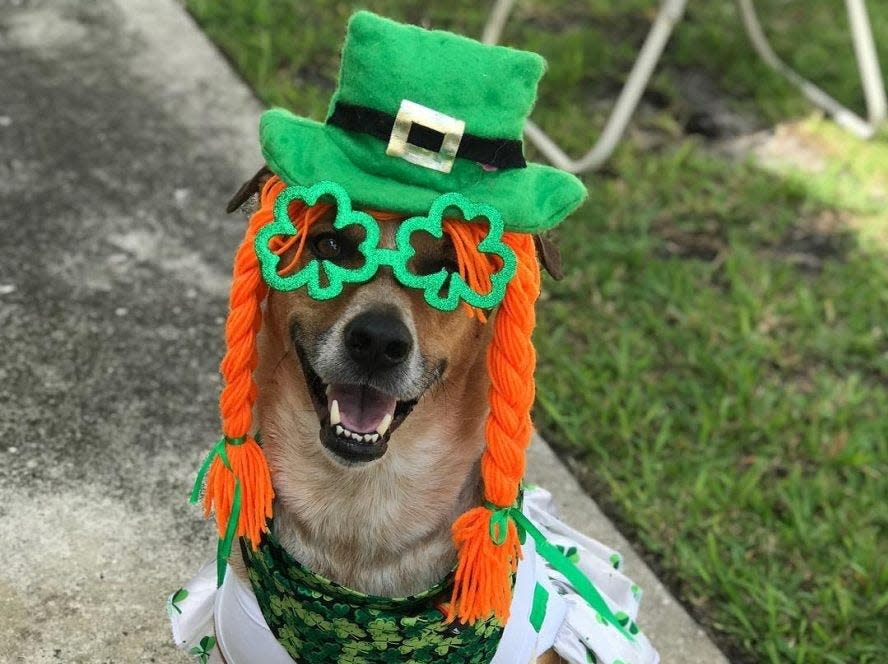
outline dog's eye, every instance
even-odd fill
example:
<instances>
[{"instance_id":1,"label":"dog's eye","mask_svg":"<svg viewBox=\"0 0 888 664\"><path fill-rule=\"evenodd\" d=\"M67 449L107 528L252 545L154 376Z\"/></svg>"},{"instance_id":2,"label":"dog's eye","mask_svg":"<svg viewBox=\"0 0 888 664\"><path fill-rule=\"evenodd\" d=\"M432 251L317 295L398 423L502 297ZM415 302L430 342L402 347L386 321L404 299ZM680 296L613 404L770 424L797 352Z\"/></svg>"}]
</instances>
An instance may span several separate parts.
<instances>
[{"instance_id":1,"label":"dog's eye","mask_svg":"<svg viewBox=\"0 0 888 664\"><path fill-rule=\"evenodd\" d=\"M312 254L319 259L328 260L336 262L351 259L357 252L357 246L350 238L343 234L332 232L325 232L312 237L309 242Z\"/></svg>"}]
</instances>

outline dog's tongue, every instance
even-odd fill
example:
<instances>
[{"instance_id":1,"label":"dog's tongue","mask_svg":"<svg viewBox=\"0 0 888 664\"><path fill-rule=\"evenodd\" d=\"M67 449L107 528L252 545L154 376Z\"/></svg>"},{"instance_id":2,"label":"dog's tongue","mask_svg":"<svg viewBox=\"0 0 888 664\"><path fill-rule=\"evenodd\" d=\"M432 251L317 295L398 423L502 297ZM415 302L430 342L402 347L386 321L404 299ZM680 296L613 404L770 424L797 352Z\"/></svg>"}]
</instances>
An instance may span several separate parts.
<instances>
[{"instance_id":1,"label":"dog's tongue","mask_svg":"<svg viewBox=\"0 0 888 664\"><path fill-rule=\"evenodd\" d=\"M375 431L386 415L393 417L397 402L394 398L370 387L354 385L331 384L327 396L329 405L334 400L338 401L342 427L356 433L370 433Z\"/></svg>"}]
</instances>

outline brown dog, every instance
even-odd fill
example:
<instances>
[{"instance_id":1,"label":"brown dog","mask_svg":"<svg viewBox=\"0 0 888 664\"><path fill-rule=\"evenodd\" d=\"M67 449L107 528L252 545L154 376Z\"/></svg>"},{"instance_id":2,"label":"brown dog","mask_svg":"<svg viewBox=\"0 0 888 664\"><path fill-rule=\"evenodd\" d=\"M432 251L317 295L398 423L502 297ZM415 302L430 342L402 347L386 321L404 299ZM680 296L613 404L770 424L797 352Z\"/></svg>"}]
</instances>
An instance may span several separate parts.
<instances>
[{"instance_id":1,"label":"brown dog","mask_svg":"<svg viewBox=\"0 0 888 664\"><path fill-rule=\"evenodd\" d=\"M384 270L368 283L348 287L339 297L319 303L303 291L269 293L259 337L259 363L255 375L259 390L255 420L259 425L275 491L275 533L288 552L316 573L362 592L386 596L403 596L420 592L441 580L454 566L456 556L450 526L459 515L482 502L479 462L484 446L488 380L485 359L493 325L465 315L461 309L447 314L427 306L419 291L403 288ZM314 223L297 269L313 256L335 254L346 263L359 238L334 230L330 218ZM426 237L417 241L416 268L433 270L456 259L449 241ZM382 221L383 243L391 246L398 220ZM359 434L362 439L344 443L337 427ZM537 661L553 664L561 660L552 650ZM233 568L243 575L242 562L234 559Z\"/></svg>"}]
</instances>

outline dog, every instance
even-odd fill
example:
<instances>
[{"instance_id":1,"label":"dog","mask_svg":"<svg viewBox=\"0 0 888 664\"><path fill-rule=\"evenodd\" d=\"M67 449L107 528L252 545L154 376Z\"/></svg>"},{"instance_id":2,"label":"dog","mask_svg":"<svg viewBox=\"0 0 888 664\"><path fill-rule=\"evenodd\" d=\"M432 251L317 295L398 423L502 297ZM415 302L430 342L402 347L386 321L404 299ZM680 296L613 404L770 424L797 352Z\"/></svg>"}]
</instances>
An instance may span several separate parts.
<instances>
[{"instance_id":1,"label":"dog","mask_svg":"<svg viewBox=\"0 0 888 664\"><path fill-rule=\"evenodd\" d=\"M534 305L540 289L540 265L558 274L553 248L540 235L566 218L586 197L585 186L570 173L524 160L521 137L545 65L541 57L358 12L349 20L339 82L324 124L275 108L262 113L259 134L266 165L231 200L229 212L258 193L258 204L235 256L220 399L223 434L197 473L192 503L204 492L205 513L215 515L219 537L216 559L169 599L174 641L207 662L225 655L231 662L388 662L400 658L443 662L612 661L657 664L657 655L633 621L640 601L636 586L616 570L620 556L561 523L552 511L551 496L540 488L522 489L526 447L532 435Z\"/></svg>"},{"instance_id":2,"label":"dog","mask_svg":"<svg viewBox=\"0 0 888 664\"><path fill-rule=\"evenodd\" d=\"M443 312L428 306L418 291L402 288L389 274L382 272L371 281L348 288L341 296L320 303L300 291L269 293L258 338L259 362L254 375L259 388L256 415L275 490L275 535L290 554L311 570L340 584L374 596L401 597L421 592L447 575L457 560L450 526L459 515L483 501L479 461L485 446L484 427L488 411L486 356L496 312L486 322L458 311ZM349 261L360 239L353 233L334 230L332 212L313 224L297 269L314 255ZM417 272L429 272L457 263L452 242L420 235L415 243ZM383 245L392 246L401 215L370 212L382 220ZM557 249L540 235L536 244L546 268L558 275ZM264 170L233 198L230 210L240 207L246 195L260 188L270 174ZM563 660L552 650L537 659L540 664L556 664ZM242 558L232 557L232 568L246 580ZM352 436L336 433L338 428L371 439L358 441Z\"/></svg>"}]
</instances>

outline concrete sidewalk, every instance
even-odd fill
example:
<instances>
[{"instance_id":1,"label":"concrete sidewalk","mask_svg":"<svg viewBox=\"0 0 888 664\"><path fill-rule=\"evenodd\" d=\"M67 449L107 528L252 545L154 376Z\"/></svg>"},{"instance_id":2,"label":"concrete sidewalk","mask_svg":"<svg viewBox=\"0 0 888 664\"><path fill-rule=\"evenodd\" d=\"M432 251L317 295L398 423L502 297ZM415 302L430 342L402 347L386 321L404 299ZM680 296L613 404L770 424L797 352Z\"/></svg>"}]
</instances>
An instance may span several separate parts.
<instances>
[{"instance_id":1,"label":"concrete sidewalk","mask_svg":"<svg viewBox=\"0 0 888 664\"><path fill-rule=\"evenodd\" d=\"M170 644L163 602L213 552L212 529L185 500L195 470L218 428L216 405L222 326L230 263L244 220L225 217L222 207L232 191L261 164L255 133L260 104L173 0L125 0L84 3L71 0L0 3L0 312L0 542L0 662L185 662ZM537 442L531 454L532 480L552 488L574 526L623 551L627 570L646 591L640 622L667 662L719 662L725 660L583 493L545 444Z\"/></svg>"}]
</instances>

